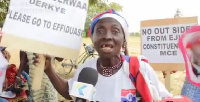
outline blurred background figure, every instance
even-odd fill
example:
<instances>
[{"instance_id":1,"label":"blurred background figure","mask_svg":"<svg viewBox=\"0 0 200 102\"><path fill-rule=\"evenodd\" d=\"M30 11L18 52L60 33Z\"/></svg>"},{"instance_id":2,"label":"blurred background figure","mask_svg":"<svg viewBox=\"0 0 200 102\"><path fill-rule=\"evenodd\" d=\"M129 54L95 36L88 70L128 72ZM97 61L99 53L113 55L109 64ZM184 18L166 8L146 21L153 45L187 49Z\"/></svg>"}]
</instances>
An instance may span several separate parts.
<instances>
[{"instance_id":1,"label":"blurred background figure","mask_svg":"<svg viewBox=\"0 0 200 102\"><path fill-rule=\"evenodd\" d=\"M186 33L182 34L181 38L179 40L179 48L180 48L183 55L185 61L186 71L186 77L182 90L181 95L187 96L188 97L194 102L200 102L200 26L194 26L190 28L192 29L187 30Z\"/></svg>"}]
</instances>

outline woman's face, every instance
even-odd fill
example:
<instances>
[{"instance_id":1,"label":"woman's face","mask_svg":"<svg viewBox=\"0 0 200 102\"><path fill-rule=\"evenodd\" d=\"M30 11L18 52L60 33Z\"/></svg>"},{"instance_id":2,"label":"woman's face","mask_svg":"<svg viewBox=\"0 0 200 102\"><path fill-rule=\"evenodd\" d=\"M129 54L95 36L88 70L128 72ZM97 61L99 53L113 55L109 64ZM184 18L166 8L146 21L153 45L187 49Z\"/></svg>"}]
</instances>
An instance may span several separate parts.
<instances>
[{"instance_id":1,"label":"woman's face","mask_svg":"<svg viewBox=\"0 0 200 102\"><path fill-rule=\"evenodd\" d=\"M100 57L109 58L120 54L121 48L124 41L124 37L123 30L119 22L116 20L112 18L104 18L100 20L96 23L96 24L94 28L94 32L92 36L92 41L94 45L94 47L98 53Z\"/></svg>"}]
</instances>

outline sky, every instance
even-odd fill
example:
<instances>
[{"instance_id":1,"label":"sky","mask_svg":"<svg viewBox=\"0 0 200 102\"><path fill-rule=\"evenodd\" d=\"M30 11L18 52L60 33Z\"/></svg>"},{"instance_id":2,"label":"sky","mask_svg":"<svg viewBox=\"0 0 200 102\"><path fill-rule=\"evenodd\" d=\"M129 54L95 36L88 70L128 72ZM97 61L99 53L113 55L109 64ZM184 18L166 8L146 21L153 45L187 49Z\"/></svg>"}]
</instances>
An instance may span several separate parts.
<instances>
[{"instance_id":1,"label":"sky","mask_svg":"<svg viewBox=\"0 0 200 102\"><path fill-rule=\"evenodd\" d=\"M180 10L183 16L183 17L187 17L198 16L198 23L200 20L200 1L198 0L107 0L110 2L115 2L123 6L123 11L118 13L123 15L126 19L129 24L129 32L139 32L140 30L140 22L143 20L158 19L173 18L176 11L178 9Z\"/></svg>"}]
</instances>

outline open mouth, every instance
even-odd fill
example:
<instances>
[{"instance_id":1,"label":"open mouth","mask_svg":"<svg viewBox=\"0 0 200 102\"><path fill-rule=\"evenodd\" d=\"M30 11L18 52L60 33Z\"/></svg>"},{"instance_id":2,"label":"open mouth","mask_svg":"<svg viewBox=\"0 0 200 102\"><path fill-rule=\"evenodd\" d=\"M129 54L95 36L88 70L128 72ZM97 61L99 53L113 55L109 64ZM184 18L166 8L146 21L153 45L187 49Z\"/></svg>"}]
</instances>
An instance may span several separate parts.
<instances>
[{"instance_id":1,"label":"open mouth","mask_svg":"<svg viewBox=\"0 0 200 102\"><path fill-rule=\"evenodd\" d=\"M102 44L101 47L102 52L107 53L112 53L113 49L114 46L111 44Z\"/></svg>"},{"instance_id":2,"label":"open mouth","mask_svg":"<svg viewBox=\"0 0 200 102\"><path fill-rule=\"evenodd\" d=\"M101 48L113 48L113 45L111 44L105 44L101 45Z\"/></svg>"}]
</instances>

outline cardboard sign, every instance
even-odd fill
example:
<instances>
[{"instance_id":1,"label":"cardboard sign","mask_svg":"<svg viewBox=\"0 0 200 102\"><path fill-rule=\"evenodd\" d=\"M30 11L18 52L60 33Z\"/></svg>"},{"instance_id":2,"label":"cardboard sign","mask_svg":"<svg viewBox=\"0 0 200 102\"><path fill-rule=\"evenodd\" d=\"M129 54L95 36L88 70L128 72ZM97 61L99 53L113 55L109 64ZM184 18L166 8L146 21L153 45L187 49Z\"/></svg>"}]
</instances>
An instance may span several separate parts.
<instances>
[{"instance_id":1,"label":"cardboard sign","mask_svg":"<svg viewBox=\"0 0 200 102\"><path fill-rule=\"evenodd\" d=\"M197 18L196 21L192 21L193 18L174 18L172 19L164 19L160 20L142 21L141 23L141 27L142 45L142 55L143 55L148 58L149 62L152 63L184 63L184 60L180 51L178 47L178 42L180 35L184 33L186 30L192 26L197 24ZM181 22L179 22L183 20L181 19L187 20L191 22ZM150 22L149 25L144 25L148 23L146 22ZM189 20L190 19L191 19L191 21ZM158 24L159 21L159 26Z\"/></svg>"},{"instance_id":2,"label":"cardboard sign","mask_svg":"<svg viewBox=\"0 0 200 102\"><path fill-rule=\"evenodd\" d=\"M88 4L88 0L16 0L11 0L9 9L3 29L3 36L1 44L3 46L16 48L27 51L36 53L52 55L52 56L68 58L77 58L79 54L79 51L81 47L82 36L84 29L85 22L87 14Z\"/></svg>"}]
</instances>

